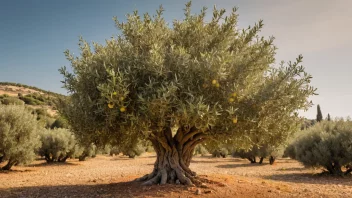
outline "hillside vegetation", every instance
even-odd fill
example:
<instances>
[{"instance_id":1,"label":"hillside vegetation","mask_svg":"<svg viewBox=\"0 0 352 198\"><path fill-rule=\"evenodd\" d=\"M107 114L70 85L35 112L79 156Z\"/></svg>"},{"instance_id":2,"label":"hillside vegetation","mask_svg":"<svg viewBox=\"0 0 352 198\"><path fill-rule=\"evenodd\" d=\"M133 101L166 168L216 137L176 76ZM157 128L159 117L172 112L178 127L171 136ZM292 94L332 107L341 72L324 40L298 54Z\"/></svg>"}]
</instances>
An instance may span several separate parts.
<instances>
[{"instance_id":1,"label":"hillside vegetation","mask_svg":"<svg viewBox=\"0 0 352 198\"><path fill-rule=\"evenodd\" d=\"M39 88L18 83L4 82L0 82L0 103L5 105L10 104L24 104L34 110L38 111L43 111L48 114L52 117L55 117L57 114L56 106L54 101L59 97L66 97L60 94L49 91L46 91Z\"/></svg>"}]
</instances>

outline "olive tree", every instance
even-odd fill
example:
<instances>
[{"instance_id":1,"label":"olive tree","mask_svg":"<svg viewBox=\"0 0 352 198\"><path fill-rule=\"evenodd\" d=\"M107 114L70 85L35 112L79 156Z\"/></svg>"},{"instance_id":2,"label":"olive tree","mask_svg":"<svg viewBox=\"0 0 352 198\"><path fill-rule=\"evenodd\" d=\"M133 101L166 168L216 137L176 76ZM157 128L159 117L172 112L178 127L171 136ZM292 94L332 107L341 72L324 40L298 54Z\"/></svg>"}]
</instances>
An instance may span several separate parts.
<instances>
[{"instance_id":1,"label":"olive tree","mask_svg":"<svg viewBox=\"0 0 352 198\"><path fill-rule=\"evenodd\" d=\"M301 136L293 143L294 149L295 158L306 166L311 167L324 167L330 174L339 175L347 174L352 172L352 121L345 121L341 120L339 121L322 121L307 130L305 134ZM341 170L345 165L346 171Z\"/></svg>"},{"instance_id":2,"label":"olive tree","mask_svg":"<svg viewBox=\"0 0 352 198\"><path fill-rule=\"evenodd\" d=\"M7 164L1 169L6 170L10 170L13 165L20 164L25 164L29 163L34 160L35 156L35 150L40 146L40 142L37 133L37 122L34 116L30 112L26 110L24 106L12 105L4 106L6 105L0 105L0 163L7 160Z\"/></svg>"},{"instance_id":3,"label":"olive tree","mask_svg":"<svg viewBox=\"0 0 352 198\"><path fill-rule=\"evenodd\" d=\"M206 21L206 8L202 9L199 14L191 14L191 3L186 3L184 20L174 20L171 26L164 19L162 6L153 17L147 13L141 16L136 11L126 16L128 21L122 22L114 18L116 26L122 34L107 41L104 45L93 42L92 46L81 38L79 43L81 54L75 58L69 51L64 52L71 64L72 73L64 67L59 70L64 76L63 84L70 94L69 98L60 110L67 119L78 138L100 144L107 143L112 139L122 146L136 139L147 139L152 143L157 156L153 172L139 179L144 185L172 183L178 181L183 184L199 183L195 174L189 167L194 149L199 144L208 139L228 140L242 147L249 147L253 144L251 138L259 136L263 141L279 141L286 138L299 121L297 110L305 109L311 105L306 99L315 92L309 85L311 76L306 73L301 65L301 56L293 63L274 65L276 48L273 44L274 37L266 39L258 35L264 24L260 21L252 27L242 30L237 27L238 16L235 8L225 17L225 10L214 8L212 20Z\"/></svg>"},{"instance_id":4,"label":"olive tree","mask_svg":"<svg viewBox=\"0 0 352 198\"><path fill-rule=\"evenodd\" d=\"M255 158L259 157L259 164L262 164L264 159L264 158L269 157L269 162L271 165L275 162L276 158L282 156L283 152L282 146L277 148L269 145L262 145L260 146L254 146L250 149L248 150L240 149L236 151L232 154L235 157L240 157L244 159L248 159L251 163L257 163L257 159Z\"/></svg>"},{"instance_id":5,"label":"olive tree","mask_svg":"<svg viewBox=\"0 0 352 198\"><path fill-rule=\"evenodd\" d=\"M57 162L66 162L67 159L73 157L77 157L82 154L83 150L78 144L75 137L73 133L67 129L59 128L53 129L43 129L40 133L40 139L43 145L39 148L38 153L39 155L45 157L46 163Z\"/></svg>"}]
</instances>

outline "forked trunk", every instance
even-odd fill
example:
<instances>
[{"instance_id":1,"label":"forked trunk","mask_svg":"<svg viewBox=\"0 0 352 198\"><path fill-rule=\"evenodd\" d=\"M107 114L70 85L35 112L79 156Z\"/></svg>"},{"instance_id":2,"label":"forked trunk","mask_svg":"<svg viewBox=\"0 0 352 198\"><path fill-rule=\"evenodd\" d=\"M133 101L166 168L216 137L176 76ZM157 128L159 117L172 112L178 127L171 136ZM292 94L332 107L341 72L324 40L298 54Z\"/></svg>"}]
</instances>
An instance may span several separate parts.
<instances>
[{"instance_id":1,"label":"forked trunk","mask_svg":"<svg viewBox=\"0 0 352 198\"><path fill-rule=\"evenodd\" d=\"M190 170L189 166L192 158L194 149L196 145L205 140L203 134L199 132L194 128L186 131L179 129L176 135L172 138L171 129L166 129L163 134L150 138L157 155L157 158L154 167L153 172L142 177L137 180L140 181L145 181L142 185L163 184L169 183L171 184L178 183L186 185L198 184L198 181L196 177L196 173Z\"/></svg>"}]
</instances>

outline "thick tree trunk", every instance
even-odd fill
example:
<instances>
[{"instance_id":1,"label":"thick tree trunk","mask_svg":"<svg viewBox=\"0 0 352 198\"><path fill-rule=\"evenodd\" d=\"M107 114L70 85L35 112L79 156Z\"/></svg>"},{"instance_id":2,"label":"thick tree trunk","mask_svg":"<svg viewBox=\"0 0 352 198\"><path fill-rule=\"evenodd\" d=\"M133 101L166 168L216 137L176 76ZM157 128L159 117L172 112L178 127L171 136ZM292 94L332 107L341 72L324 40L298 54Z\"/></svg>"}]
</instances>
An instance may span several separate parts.
<instances>
[{"instance_id":1,"label":"thick tree trunk","mask_svg":"<svg viewBox=\"0 0 352 198\"><path fill-rule=\"evenodd\" d=\"M154 134L154 136L150 138L157 155L157 158L155 163L153 172L138 179L138 181L144 181L143 185L161 184L172 183L170 184L177 183L187 185L197 184L201 183L197 180L196 173L190 170L189 166L192 158L195 146L205 140L204 135L194 128L187 130L180 128L177 133L173 138L169 128L164 130L164 134Z\"/></svg>"}]
</instances>

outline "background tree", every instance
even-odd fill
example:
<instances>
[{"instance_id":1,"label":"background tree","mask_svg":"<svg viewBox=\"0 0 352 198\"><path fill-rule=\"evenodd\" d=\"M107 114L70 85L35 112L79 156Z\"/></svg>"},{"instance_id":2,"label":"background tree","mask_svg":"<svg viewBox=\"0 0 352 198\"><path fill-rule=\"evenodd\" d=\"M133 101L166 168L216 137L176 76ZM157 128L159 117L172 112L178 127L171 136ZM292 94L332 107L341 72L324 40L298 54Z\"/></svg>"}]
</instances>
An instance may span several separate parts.
<instances>
[{"instance_id":1,"label":"background tree","mask_svg":"<svg viewBox=\"0 0 352 198\"><path fill-rule=\"evenodd\" d=\"M237 28L237 15L235 7L225 18L225 10L214 8L212 20L206 22L205 18L207 9L203 8L199 14L191 14L191 3L187 3L183 20L173 22L172 27L162 18L163 8L161 7L153 17L145 13L142 18L137 11L127 16L127 22L120 22L115 18L116 27L121 31L121 35L106 41L105 45L93 43L94 50L83 38L79 43L81 54L76 58L67 51L65 53L72 66L72 74L64 67L59 70L64 76L64 86L71 94L66 103L62 103L60 111L65 115L77 137L84 141L91 141L97 144L105 144L112 140L122 146L138 139L150 139L157 154L153 172L141 178L145 185L171 183L178 181L183 184L198 183L196 175L189 167L195 146L211 138L221 141L226 139L240 147L251 147L253 143L252 138L260 138L260 143L277 142L287 139L296 128L301 120L296 112L300 109L307 109L311 104L306 99L315 92L309 85L311 76L306 73L301 65L302 57L298 57L296 62L274 66L276 48L273 44L273 37L266 39L258 35L263 26L262 21L242 31Z\"/></svg>"},{"instance_id":2,"label":"background tree","mask_svg":"<svg viewBox=\"0 0 352 198\"><path fill-rule=\"evenodd\" d=\"M320 105L317 105L317 119L316 117L317 122L323 121L322 120L323 118L322 113L320 107Z\"/></svg>"},{"instance_id":3,"label":"background tree","mask_svg":"<svg viewBox=\"0 0 352 198\"><path fill-rule=\"evenodd\" d=\"M8 161L6 165L1 169L6 170L10 170L13 165L20 164L24 164L29 163L34 160L35 156L35 151L40 145L39 139L36 131L37 129L37 121L31 113L26 110L24 106L12 105L4 106L6 105L0 105L0 162L4 161Z\"/></svg>"},{"instance_id":4,"label":"background tree","mask_svg":"<svg viewBox=\"0 0 352 198\"><path fill-rule=\"evenodd\" d=\"M42 145L38 151L38 155L45 157L46 163L57 162L66 162L67 159L73 157L77 157L82 154L83 150L78 144L74 135L74 134L67 129L59 128L53 129L43 129L40 133L40 137Z\"/></svg>"},{"instance_id":5,"label":"background tree","mask_svg":"<svg viewBox=\"0 0 352 198\"><path fill-rule=\"evenodd\" d=\"M331 121L331 118L329 112L327 116L327 121Z\"/></svg>"},{"instance_id":6,"label":"background tree","mask_svg":"<svg viewBox=\"0 0 352 198\"><path fill-rule=\"evenodd\" d=\"M306 166L311 167L324 167L330 174L339 175L344 175L348 174L352 171L352 167L348 166L352 164L352 149L351 145L352 141L352 121L347 121L340 120L338 121L323 121L317 124L310 128L297 140L293 143L294 149L295 158ZM341 170L343 166L347 166L346 171Z\"/></svg>"}]
</instances>

